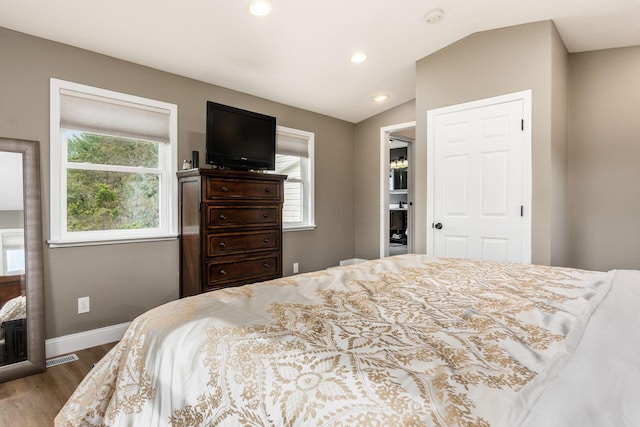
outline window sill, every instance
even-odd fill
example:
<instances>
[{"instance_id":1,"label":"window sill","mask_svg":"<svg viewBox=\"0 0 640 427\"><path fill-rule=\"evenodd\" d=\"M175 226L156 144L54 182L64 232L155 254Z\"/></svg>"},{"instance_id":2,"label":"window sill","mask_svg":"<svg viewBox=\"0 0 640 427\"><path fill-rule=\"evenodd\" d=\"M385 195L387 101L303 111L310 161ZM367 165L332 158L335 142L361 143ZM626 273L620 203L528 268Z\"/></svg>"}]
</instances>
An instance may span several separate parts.
<instances>
[{"instance_id":1,"label":"window sill","mask_svg":"<svg viewBox=\"0 0 640 427\"><path fill-rule=\"evenodd\" d=\"M172 234L168 235L143 236L135 237L119 237L111 239L97 239L93 240L89 239L84 240L48 240L47 242L50 248L79 247L82 246L97 246L102 245L125 244L134 243L151 242L175 240L178 238L178 234Z\"/></svg>"},{"instance_id":2,"label":"window sill","mask_svg":"<svg viewBox=\"0 0 640 427\"><path fill-rule=\"evenodd\" d=\"M283 232L298 231L306 231L313 230L317 227L316 226L315 224L310 224L306 225L293 225L289 226L283 225Z\"/></svg>"}]
</instances>

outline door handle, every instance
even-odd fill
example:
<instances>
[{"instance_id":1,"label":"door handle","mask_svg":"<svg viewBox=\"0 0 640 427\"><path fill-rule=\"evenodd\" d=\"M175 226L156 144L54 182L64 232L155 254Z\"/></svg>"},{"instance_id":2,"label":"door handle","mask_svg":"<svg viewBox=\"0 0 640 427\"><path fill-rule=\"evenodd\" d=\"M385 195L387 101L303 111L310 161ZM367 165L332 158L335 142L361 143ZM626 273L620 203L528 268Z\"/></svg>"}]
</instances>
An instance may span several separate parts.
<instances>
[{"instance_id":1,"label":"door handle","mask_svg":"<svg viewBox=\"0 0 640 427\"><path fill-rule=\"evenodd\" d=\"M442 223L435 223L434 225L433 223L433 228L437 229L438 230L442 229L443 227Z\"/></svg>"}]
</instances>

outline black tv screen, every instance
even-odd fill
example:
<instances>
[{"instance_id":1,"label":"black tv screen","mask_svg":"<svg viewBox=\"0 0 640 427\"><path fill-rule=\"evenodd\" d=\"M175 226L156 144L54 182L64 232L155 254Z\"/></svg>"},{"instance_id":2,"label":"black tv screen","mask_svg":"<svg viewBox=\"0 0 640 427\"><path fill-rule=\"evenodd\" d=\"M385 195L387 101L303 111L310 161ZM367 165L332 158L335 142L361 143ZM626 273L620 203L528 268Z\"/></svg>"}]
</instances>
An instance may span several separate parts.
<instances>
[{"instance_id":1,"label":"black tv screen","mask_svg":"<svg viewBox=\"0 0 640 427\"><path fill-rule=\"evenodd\" d=\"M206 138L206 163L218 166L244 170L273 170L275 166L276 132L276 118L266 115L208 101L207 102Z\"/></svg>"}]
</instances>

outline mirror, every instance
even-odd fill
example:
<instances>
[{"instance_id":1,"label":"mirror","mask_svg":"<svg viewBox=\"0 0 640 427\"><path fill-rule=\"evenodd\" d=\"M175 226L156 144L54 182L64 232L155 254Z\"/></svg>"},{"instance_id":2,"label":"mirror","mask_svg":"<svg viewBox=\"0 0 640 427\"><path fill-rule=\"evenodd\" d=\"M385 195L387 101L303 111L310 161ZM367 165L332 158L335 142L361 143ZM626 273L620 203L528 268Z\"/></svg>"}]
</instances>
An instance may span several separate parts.
<instances>
[{"instance_id":1,"label":"mirror","mask_svg":"<svg viewBox=\"0 0 640 427\"><path fill-rule=\"evenodd\" d=\"M40 198L39 157L39 142L0 138L0 382L6 381L45 370L44 325L43 284L42 276L42 236Z\"/></svg>"}]
</instances>

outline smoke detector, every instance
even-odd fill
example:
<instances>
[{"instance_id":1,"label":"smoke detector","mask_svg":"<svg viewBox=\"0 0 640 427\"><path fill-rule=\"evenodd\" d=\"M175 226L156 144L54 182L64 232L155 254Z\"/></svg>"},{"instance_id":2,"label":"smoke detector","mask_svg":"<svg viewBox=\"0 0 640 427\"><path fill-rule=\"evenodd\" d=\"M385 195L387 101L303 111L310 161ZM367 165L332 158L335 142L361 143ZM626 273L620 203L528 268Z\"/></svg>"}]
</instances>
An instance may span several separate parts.
<instances>
[{"instance_id":1,"label":"smoke detector","mask_svg":"<svg viewBox=\"0 0 640 427\"><path fill-rule=\"evenodd\" d=\"M425 14L424 19L425 23L433 24L438 22L443 18L444 14L444 12L440 9L433 9Z\"/></svg>"}]
</instances>

